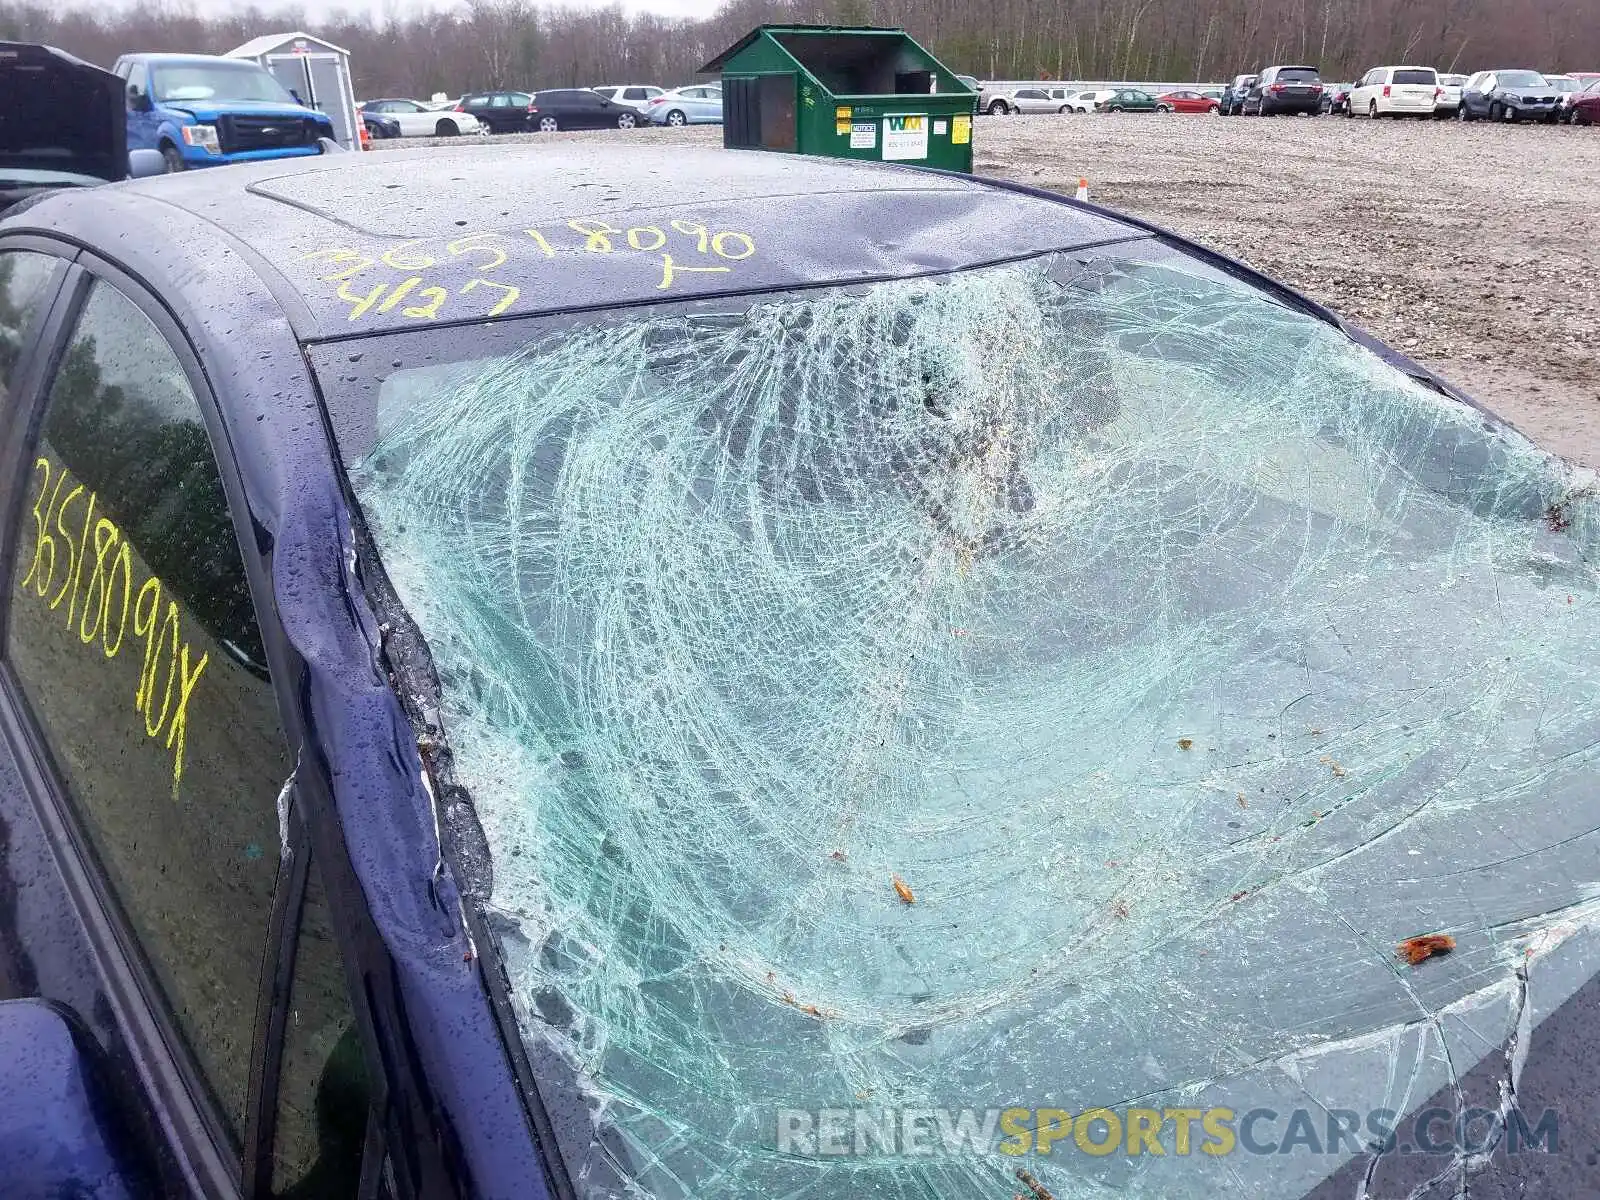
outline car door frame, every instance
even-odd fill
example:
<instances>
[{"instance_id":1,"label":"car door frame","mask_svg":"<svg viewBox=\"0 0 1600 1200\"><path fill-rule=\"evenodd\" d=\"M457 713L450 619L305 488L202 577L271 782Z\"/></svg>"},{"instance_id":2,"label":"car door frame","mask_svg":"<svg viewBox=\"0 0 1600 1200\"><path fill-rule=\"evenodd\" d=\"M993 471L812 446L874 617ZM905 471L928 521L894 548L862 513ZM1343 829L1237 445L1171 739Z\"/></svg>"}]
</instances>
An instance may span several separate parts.
<instances>
[{"instance_id":1,"label":"car door frame","mask_svg":"<svg viewBox=\"0 0 1600 1200\"><path fill-rule=\"evenodd\" d=\"M219 1113L206 1099L211 1090L170 1013L165 1011L145 954L121 912L111 886L98 869L85 829L53 766L47 739L30 713L7 654L0 658L0 716L30 807L46 837L77 918L88 937L94 963L143 1092L189 1185L201 1194L228 1196L243 1194L233 1174L231 1142ZM70 344L97 273L86 270L73 250L43 238L0 239L0 249L39 249L64 263L45 323L37 327L20 387L13 387L5 414L7 427L0 440L0 497L6 516L0 527L0 563L5 567L7 586L0 590L0 630L7 627L12 596L9 583L27 480L26 459L37 439L54 374ZM257 1120L247 1103L246 1145L239 1147L242 1171ZM171 338L172 328L156 324L190 376L190 365ZM150 317L138 284L123 293ZM257 1093L260 1057L252 1053L250 1096ZM261 1015L252 1016L252 1041ZM264 948L270 931L262 931Z\"/></svg>"},{"instance_id":2,"label":"car door frame","mask_svg":"<svg viewBox=\"0 0 1600 1200\"><path fill-rule=\"evenodd\" d=\"M194 1052L189 1049L110 881L100 872L91 841L52 759L48 738L32 716L7 654L0 656L0 723L37 822L43 831L75 917L83 930L143 1099L189 1192L209 1197L265 1197L271 1194L271 1149L293 958L311 859L310 822L301 789L286 781L282 833L290 853L280 860L267 927L259 932L262 961L250 1023L251 1059L237 1178L233 1172L233 1142ZM180 365L197 401L224 493L273 680L275 705L291 761L296 761L306 733L296 707L281 684L293 655L274 610L259 598L272 595L266 567L240 517L248 510L215 394L195 348L177 319L141 281L90 251L35 235L0 236L0 250L35 250L60 260L55 294L24 351L6 409L7 427L0 435L0 498L6 517L0 524L0 563L6 568L7 586L0 590L0 631L7 627L12 596L9 581L29 476L26 463L48 407L51 384L97 281L113 287L150 320ZM356 967L342 928L337 935L346 973L346 993L362 1039L372 1090L360 1196L376 1195L383 1158L373 1114L382 1109L388 1080L375 1066L369 1015L354 984ZM327 853L316 854L337 911L361 900L335 887Z\"/></svg>"}]
</instances>

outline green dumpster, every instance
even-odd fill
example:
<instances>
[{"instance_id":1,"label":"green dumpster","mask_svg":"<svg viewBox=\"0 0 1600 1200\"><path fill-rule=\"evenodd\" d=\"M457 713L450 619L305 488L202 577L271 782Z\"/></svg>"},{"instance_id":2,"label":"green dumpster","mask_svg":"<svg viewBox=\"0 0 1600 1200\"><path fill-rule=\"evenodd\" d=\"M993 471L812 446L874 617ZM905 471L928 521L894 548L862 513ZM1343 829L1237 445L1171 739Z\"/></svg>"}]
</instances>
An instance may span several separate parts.
<instances>
[{"instance_id":1,"label":"green dumpster","mask_svg":"<svg viewBox=\"0 0 1600 1200\"><path fill-rule=\"evenodd\" d=\"M859 160L901 162L966 172L972 169L972 132L977 94L902 30L800 25L762 25L701 68L701 73L721 73L723 84L724 145L729 148L763 149Z\"/></svg>"}]
</instances>

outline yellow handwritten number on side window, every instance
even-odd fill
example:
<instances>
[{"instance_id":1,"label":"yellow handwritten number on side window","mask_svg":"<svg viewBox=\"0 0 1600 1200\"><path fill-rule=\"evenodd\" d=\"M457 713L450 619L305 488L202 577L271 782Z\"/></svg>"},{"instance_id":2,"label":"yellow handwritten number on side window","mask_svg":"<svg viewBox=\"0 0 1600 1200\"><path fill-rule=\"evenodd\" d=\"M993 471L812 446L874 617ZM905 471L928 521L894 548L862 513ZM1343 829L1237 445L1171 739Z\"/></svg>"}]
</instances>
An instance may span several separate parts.
<instances>
[{"instance_id":1,"label":"yellow handwritten number on side window","mask_svg":"<svg viewBox=\"0 0 1600 1200\"><path fill-rule=\"evenodd\" d=\"M182 634L182 618L177 602L168 598L163 609L163 584L152 573L135 592L132 548L121 528L104 515L96 519L97 493L89 492L81 524L68 521L68 510L85 490L68 472L41 455L34 464L40 482L31 512L35 526L33 558L20 586L23 591L45 601L55 580L57 564L64 566L59 587L46 606L54 612L68 598L65 625L86 648L98 644L105 659L117 659L124 647L131 614L134 639L143 639L142 666L132 704L149 738L161 740L172 757L174 798L183 780L188 706L210 658L207 651L196 660ZM57 555L57 537L66 549Z\"/></svg>"}]
</instances>

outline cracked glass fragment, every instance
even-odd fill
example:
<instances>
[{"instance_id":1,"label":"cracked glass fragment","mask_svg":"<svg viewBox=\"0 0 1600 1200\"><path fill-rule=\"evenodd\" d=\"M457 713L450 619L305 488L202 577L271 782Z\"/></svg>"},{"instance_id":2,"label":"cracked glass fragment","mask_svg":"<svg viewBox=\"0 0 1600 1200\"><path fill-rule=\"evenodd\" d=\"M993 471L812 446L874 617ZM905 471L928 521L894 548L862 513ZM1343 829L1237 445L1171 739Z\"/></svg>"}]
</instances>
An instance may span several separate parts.
<instances>
[{"instance_id":1,"label":"cracked glass fragment","mask_svg":"<svg viewBox=\"0 0 1600 1200\"><path fill-rule=\"evenodd\" d=\"M350 469L357 498L398 597L427 640L442 683L442 726L493 856L491 919L528 1045L574 1074L593 1123L561 1147L580 1189L675 1197L1011 1197L1019 1165L1060 1200L1112 1187L1160 1197L1297 1194L1362 1152L1201 1154L1177 1152L1173 1120L1161 1125L1165 1154L1004 1153L999 1130L976 1148L920 1150L895 1120L835 1157L780 1143L780 1113L945 1111L1136 1106L1409 1111L1503 1049L1524 1021L1520 975L1548 955L1573 988L1597 969L1594 925L1600 733L1600 506L1594 482L1471 409L1414 383L1332 328L1178 256L1144 245L1085 262L1063 257L861 289L764 297L715 320L653 307L563 328L531 323L517 352L392 372L377 393L376 442ZM1396 952L1404 938L1448 933L1456 948L1411 967Z\"/></svg>"}]
</instances>

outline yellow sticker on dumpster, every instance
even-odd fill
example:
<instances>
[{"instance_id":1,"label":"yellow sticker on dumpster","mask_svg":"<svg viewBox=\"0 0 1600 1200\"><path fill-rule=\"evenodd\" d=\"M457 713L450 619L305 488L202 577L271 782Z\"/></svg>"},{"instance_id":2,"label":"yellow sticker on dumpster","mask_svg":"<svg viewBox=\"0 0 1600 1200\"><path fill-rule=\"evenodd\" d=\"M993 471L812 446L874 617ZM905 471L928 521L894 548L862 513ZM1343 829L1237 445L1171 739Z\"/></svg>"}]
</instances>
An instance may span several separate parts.
<instances>
[{"instance_id":1,"label":"yellow sticker on dumpster","mask_svg":"<svg viewBox=\"0 0 1600 1200\"><path fill-rule=\"evenodd\" d=\"M845 106L836 107L836 122L848 122L852 115L852 108Z\"/></svg>"},{"instance_id":2,"label":"yellow sticker on dumpster","mask_svg":"<svg viewBox=\"0 0 1600 1200\"><path fill-rule=\"evenodd\" d=\"M955 115L952 120L951 140L953 144L965 144L970 142L972 117L965 115Z\"/></svg>"},{"instance_id":3,"label":"yellow sticker on dumpster","mask_svg":"<svg viewBox=\"0 0 1600 1200\"><path fill-rule=\"evenodd\" d=\"M851 132L851 122L847 119L836 119L836 135L842 136L847 135Z\"/></svg>"}]
</instances>

